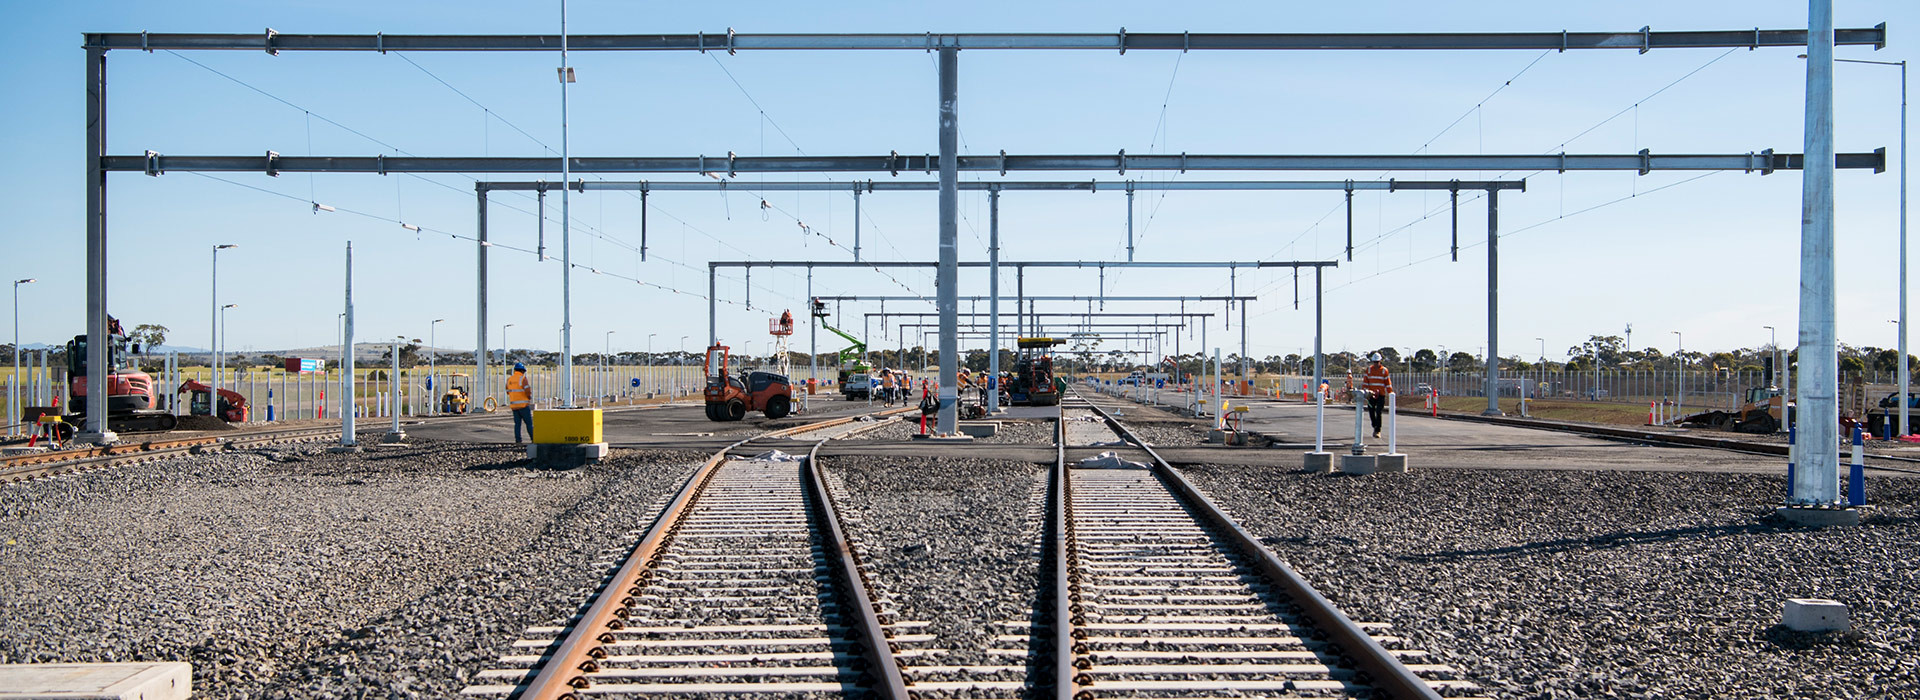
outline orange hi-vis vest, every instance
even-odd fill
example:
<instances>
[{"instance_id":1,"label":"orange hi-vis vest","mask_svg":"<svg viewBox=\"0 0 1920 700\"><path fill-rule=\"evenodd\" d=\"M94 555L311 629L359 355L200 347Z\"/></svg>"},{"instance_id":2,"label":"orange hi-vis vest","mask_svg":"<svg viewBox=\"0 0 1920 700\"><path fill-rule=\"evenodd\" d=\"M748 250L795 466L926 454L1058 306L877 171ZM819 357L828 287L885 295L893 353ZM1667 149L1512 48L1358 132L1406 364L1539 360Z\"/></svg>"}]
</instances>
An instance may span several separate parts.
<instances>
[{"instance_id":1,"label":"orange hi-vis vest","mask_svg":"<svg viewBox=\"0 0 1920 700\"><path fill-rule=\"evenodd\" d=\"M511 374L507 382L507 393L509 404L512 409L526 408L530 406L532 393L530 382L522 371Z\"/></svg>"},{"instance_id":2,"label":"orange hi-vis vest","mask_svg":"<svg viewBox=\"0 0 1920 700\"><path fill-rule=\"evenodd\" d=\"M1389 371L1384 365L1374 364L1367 368L1363 382L1363 388L1373 395L1384 397L1393 390Z\"/></svg>"}]
</instances>

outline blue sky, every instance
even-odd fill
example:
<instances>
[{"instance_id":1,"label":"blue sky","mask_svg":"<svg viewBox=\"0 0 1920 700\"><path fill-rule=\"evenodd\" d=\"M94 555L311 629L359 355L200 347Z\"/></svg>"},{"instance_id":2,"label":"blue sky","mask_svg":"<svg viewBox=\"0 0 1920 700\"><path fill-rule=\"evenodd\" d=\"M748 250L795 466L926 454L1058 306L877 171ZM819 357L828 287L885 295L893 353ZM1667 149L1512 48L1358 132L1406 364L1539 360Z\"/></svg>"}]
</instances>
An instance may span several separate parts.
<instances>
[{"instance_id":1,"label":"blue sky","mask_svg":"<svg viewBox=\"0 0 1920 700\"><path fill-rule=\"evenodd\" d=\"M1791 49L1627 52L1379 52L1241 53L969 52L960 56L962 152L1059 153L1574 153L1800 151L1804 66ZM355 243L360 338L425 337L434 318L441 347L473 344L473 244L474 212L471 177L118 174L110 178L111 312L129 323L163 323L181 345L208 342L208 248L222 242L221 302L234 304L229 347L271 349L333 343L345 242ZM1501 201L1502 354L1558 356L1591 333L1618 333L1631 322L1636 346L1718 349L1766 343L1765 326L1794 327L1800 182L1797 174L1541 174ZM109 54L111 153L534 155L560 144L555 54L114 53ZM498 2L19 2L0 31L7 69L0 72L0 238L10 251L0 274L42 280L22 289L22 341L53 342L81 331L84 299L83 31L547 34L558 30L558 3ZM575 155L867 154L936 152L934 62L922 53L574 54L571 142ZM1085 31L1626 31L1805 26L1805 2L1429 3L656 3L572 1L574 33ZM616 349L697 347L705 335L706 260L850 258L796 221L850 246L853 202L844 194L748 194L662 194L651 198L650 262L638 262L638 198L615 192L574 197L575 261L686 295L607 275L575 274L575 351L599 350L609 329ZM1327 274L1327 348L1438 347L1475 352L1484 342L1484 206L1463 203L1461 261L1448 263L1445 195L1360 193L1355 199L1356 259ZM1139 258L1171 260L1327 259L1345 239L1339 193L1177 193L1138 196ZM1897 172L1839 174L1840 339L1856 345L1894 345ZM1010 194L1002 198L1003 260L1122 259L1126 209L1123 194ZM560 266L500 249L493 255L492 339L510 322L514 346L556 344ZM1890 67L1837 65L1837 144L1841 151L1897 150L1898 71ZM883 194L864 198L866 251L879 259L933 259L937 221L933 194ZM1238 282L1262 298L1249 308L1251 352L1260 357L1311 348L1310 298L1295 312L1290 274L1255 271ZM721 337L761 352L765 317L804 306L804 274L757 271L749 311L742 279L722 280ZM1920 26L1920 5L1889 1L1837 3L1838 27L1889 25L1889 48L1841 47L1837 56L1892 61L1910 58L1907 29ZM1109 294L1225 294L1224 273L1145 274L1109 275ZM510 246L533 246L532 199L501 195L492 210L493 238ZM818 294L904 294L893 280L859 271L817 275ZM962 194L961 257L984 259L988 220L984 194ZM1093 294L1098 278L1093 271L1027 279L1030 294ZM1237 327L1212 326L1212 344L1237 349ZM984 273L963 273L962 294L986 293ZM931 274L901 273L902 282L930 296ZM549 198L549 243L557 248L557 196ZM841 319L857 329L866 307L846 306ZM1109 304L1108 311L1167 311L1167 306ZM1127 180L1112 172L1039 178ZM892 303L888 311L932 311L927 303ZM313 214L309 199L344 211Z\"/></svg>"}]
</instances>

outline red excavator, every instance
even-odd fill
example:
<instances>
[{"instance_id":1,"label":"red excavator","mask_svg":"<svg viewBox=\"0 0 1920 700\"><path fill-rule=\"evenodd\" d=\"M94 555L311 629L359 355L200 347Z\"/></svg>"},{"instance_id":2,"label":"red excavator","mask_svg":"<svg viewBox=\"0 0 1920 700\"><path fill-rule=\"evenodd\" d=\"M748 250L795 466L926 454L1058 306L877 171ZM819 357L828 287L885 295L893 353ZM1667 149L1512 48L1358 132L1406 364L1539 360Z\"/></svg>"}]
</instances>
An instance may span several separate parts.
<instances>
[{"instance_id":1,"label":"red excavator","mask_svg":"<svg viewBox=\"0 0 1920 700\"><path fill-rule=\"evenodd\" d=\"M220 397L218 417L227 423L243 423L249 420L249 405L245 397L239 393L224 388L218 391ZM190 393L189 404L189 415L212 415L210 408L212 388L208 385L195 380L187 380L175 393Z\"/></svg>"},{"instance_id":2,"label":"red excavator","mask_svg":"<svg viewBox=\"0 0 1920 700\"><path fill-rule=\"evenodd\" d=\"M729 372L730 349L723 345L715 345L708 348L706 365L707 383L704 392L706 417L713 421L740 421L749 410L762 411L769 419L785 418L792 410L792 388L790 379L786 375L763 371L748 371L733 377Z\"/></svg>"}]
</instances>

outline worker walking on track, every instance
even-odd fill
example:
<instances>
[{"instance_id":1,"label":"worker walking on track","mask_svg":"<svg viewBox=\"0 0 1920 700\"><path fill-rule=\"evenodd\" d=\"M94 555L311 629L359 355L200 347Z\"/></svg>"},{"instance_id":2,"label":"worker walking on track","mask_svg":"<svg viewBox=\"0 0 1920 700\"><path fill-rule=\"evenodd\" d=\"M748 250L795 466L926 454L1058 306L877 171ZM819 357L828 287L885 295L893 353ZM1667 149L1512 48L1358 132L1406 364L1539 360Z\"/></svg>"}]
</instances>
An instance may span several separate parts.
<instances>
[{"instance_id":1,"label":"worker walking on track","mask_svg":"<svg viewBox=\"0 0 1920 700\"><path fill-rule=\"evenodd\" d=\"M525 423L527 439L532 439L531 399L532 393L530 382L527 377L524 364L516 362L506 384L507 396L513 419L515 443L522 443L521 427Z\"/></svg>"},{"instance_id":2,"label":"worker walking on track","mask_svg":"<svg viewBox=\"0 0 1920 700\"><path fill-rule=\"evenodd\" d=\"M1388 394L1392 392L1392 385L1389 371L1382 363L1382 355L1376 352L1370 355L1371 363L1364 373L1363 388L1367 395L1367 410L1373 427L1373 437L1380 438L1382 421Z\"/></svg>"},{"instance_id":3,"label":"worker walking on track","mask_svg":"<svg viewBox=\"0 0 1920 700\"><path fill-rule=\"evenodd\" d=\"M883 369L881 372L881 394L883 405L891 406L893 403L893 398L895 382L893 373L891 369Z\"/></svg>"}]
</instances>

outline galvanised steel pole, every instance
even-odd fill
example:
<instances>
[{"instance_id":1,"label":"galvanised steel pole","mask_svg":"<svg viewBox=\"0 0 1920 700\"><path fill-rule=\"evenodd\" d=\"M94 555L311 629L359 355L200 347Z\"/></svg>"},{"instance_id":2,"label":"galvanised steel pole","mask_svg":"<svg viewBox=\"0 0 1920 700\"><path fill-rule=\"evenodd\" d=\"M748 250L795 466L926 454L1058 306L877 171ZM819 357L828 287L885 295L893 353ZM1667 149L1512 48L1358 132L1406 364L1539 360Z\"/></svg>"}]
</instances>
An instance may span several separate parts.
<instances>
[{"instance_id":1,"label":"galvanised steel pole","mask_svg":"<svg viewBox=\"0 0 1920 700\"><path fill-rule=\"evenodd\" d=\"M570 201L568 183L571 179L567 111L567 87L570 77L568 64L568 41L566 29L566 1L562 0L560 30L562 62L559 73L561 87L562 175L561 187L563 270L561 389L561 408L572 408L574 399L573 370L571 347L571 292Z\"/></svg>"},{"instance_id":2,"label":"galvanised steel pole","mask_svg":"<svg viewBox=\"0 0 1920 700\"><path fill-rule=\"evenodd\" d=\"M340 365L342 369L340 392L341 400L341 447L351 447L355 445L355 414L357 407L355 392L355 360L353 350L354 326L354 313L352 283L353 277L352 246L350 241L346 245L343 326Z\"/></svg>"},{"instance_id":3,"label":"galvanised steel pole","mask_svg":"<svg viewBox=\"0 0 1920 700\"><path fill-rule=\"evenodd\" d=\"M87 386L97 388L108 386L110 337L107 304L106 172L100 162L106 147L106 56L104 48L88 47L87 52L86 76L87 236ZM97 407L87 412L85 431L79 437L82 442L109 444L118 440L110 430L107 410Z\"/></svg>"},{"instance_id":4,"label":"galvanised steel pole","mask_svg":"<svg viewBox=\"0 0 1920 700\"><path fill-rule=\"evenodd\" d=\"M508 329L517 324L509 323L502 326L502 373L503 377L511 375L510 345L508 338ZM489 394L491 397L493 389L489 387Z\"/></svg>"},{"instance_id":5,"label":"galvanised steel pole","mask_svg":"<svg viewBox=\"0 0 1920 700\"><path fill-rule=\"evenodd\" d=\"M1838 452L1837 353L1835 320L1834 171L1832 69L1833 47L1832 0L1810 0L1804 138L1802 233L1800 262L1799 343L1801 369L1797 395L1799 440L1809 448L1799 451L1789 504L1798 505L1832 504L1838 501Z\"/></svg>"},{"instance_id":6,"label":"galvanised steel pole","mask_svg":"<svg viewBox=\"0 0 1920 700\"><path fill-rule=\"evenodd\" d=\"M476 261L476 354L475 387L491 398L493 390L490 381L490 353L486 329L488 325L488 251L490 247L487 220L487 192L483 189L477 192L478 207L477 212ZM481 397L482 407L486 397ZM474 408L470 405L469 412Z\"/></svg>"},{"instance_id":7,"label":"galvanised steel pole","mask_svg":"<svg viewBox=\"0 0 1920 700\"><path fill-rule=\"evenodd\" d=\"M1907 61L1903 60L1899 62L1901 72L1900 148L1899 247L1899 302L1898 375L1900 402L1900 435L1912 433L1910 422L1910 372L1908 358L1908 310L1907 199L1908 195L1907 168Z\"/></svg>"},{"instance_id":8,"label":"galvanised steel pole","mask_svg":"<svg viewBox=\"0 0 1920 700\"><path fill-rule=\"evenodd\" d=\"M936 433L943 436L955 434L957 427L956 388L958 340L957 275L957 48L946 46L939 49L938 68L939 112L938 116L939 180L938 208L939 264L937 275L937 306L940 313L940 347L939 402Z\"/></svg>"},{"instance_id":9,"label":"galvanised steel pole","mask_svg":"<svg viewBox=\"0 0 1920 700\"><path fill-rule=\"evenodd\" d=\"M817 386L818 369L817 344L817 336L818 316L814 315L811 308L813 289L813 268L809 267L807 271L807 290L809 326L809 366L810 372L809 387ZM811 390L802 396L802 412L806 410L810 402Z\"/></svg>"},{"instance_id":10,"label":"galvanised steel pole","mask_svg":"<svg viewBox=\"0 0 1920 700\"><path fill-rule=\"evenodd\" d=\"M1000 191L996 186L988 189L990 223L989 268L990 323L992 327L990 341L988 382L991 388L987 393L986 410L990 414L998 411L998 385L1000 373L1000 347L999 278L998 274L999 248L998 206Z\"/></svg>"},{"instance_id":11,"label":"galvanised steel pole","mask_svg":"<svg viewBox=\"0 0 1920 700\"><path fill-rule=\"evenodd\" d=\"M1498 325L1497 200L1498 190L1488 190L1488 228L1487 235L1488 247L1487 290L1487 349L1484 385L1488 404L1482 415L1496 416L1504 415L1498 406L1497 385L1498 377L1497 330Z\"/></svg>"},{"instance_id":12,"label":"galvanised steel pole","mask_svg":"<svg viewBox=\"0 0 1920 700\"><path fill-rule=\"evenodd\" d=\"M1323 268L1316 266L1314 272L1314 361L1312 390L1316 393L1320 392L1323 379L1324 358L1322 345L1323 337L1323 300L1322 272ZM1322 410L1324 412L1324 400L1321 400ZM1317 452L1322 448L1316 447Z\"/></svg>"}]
</instances>

